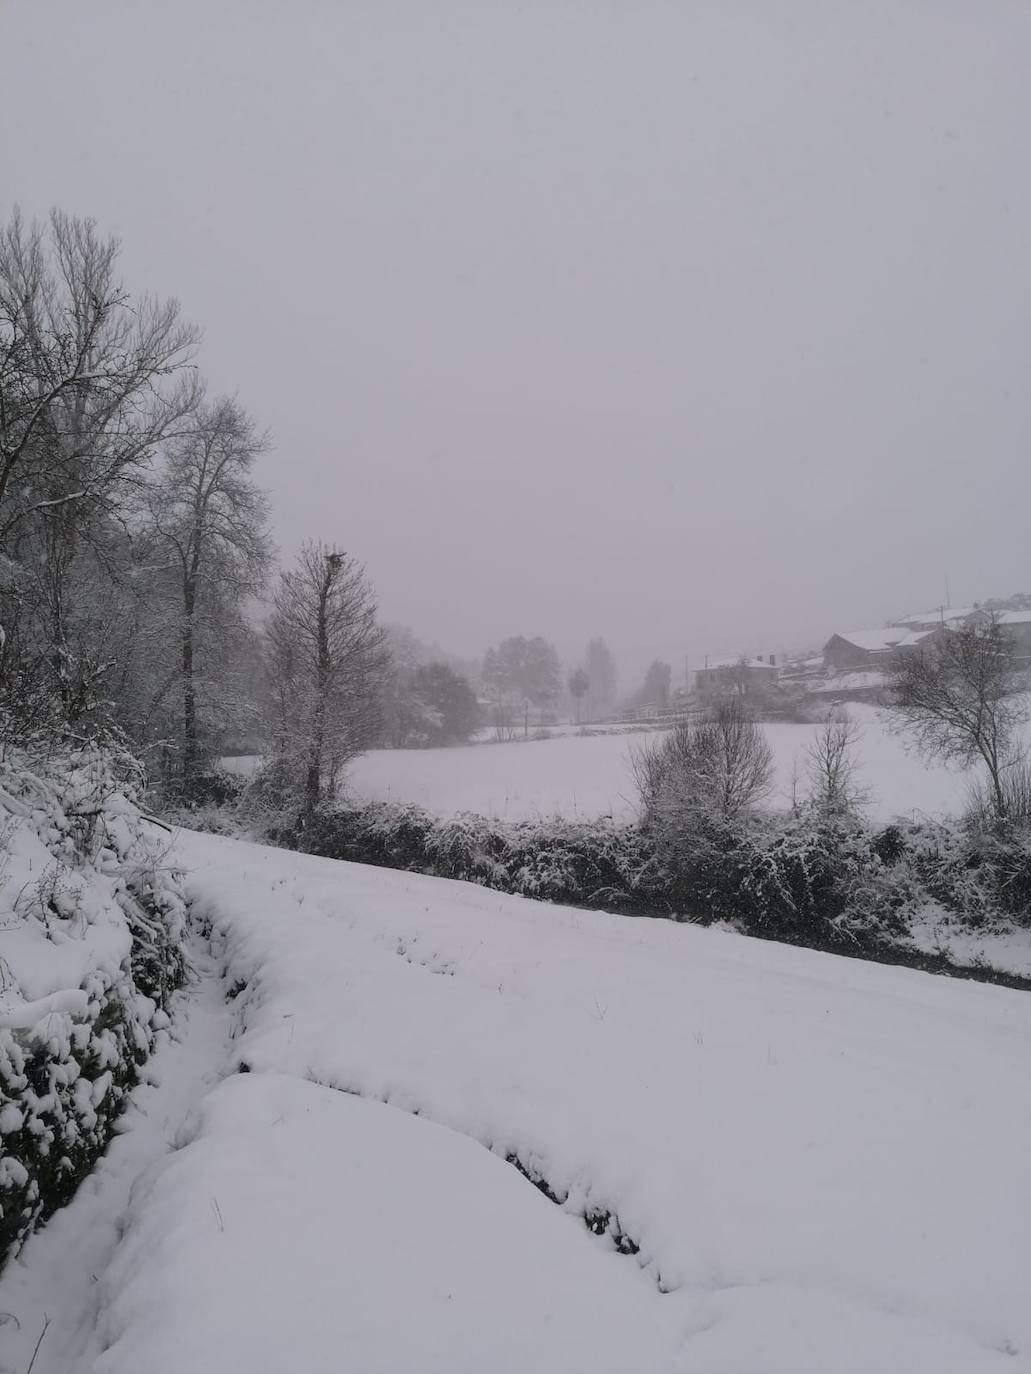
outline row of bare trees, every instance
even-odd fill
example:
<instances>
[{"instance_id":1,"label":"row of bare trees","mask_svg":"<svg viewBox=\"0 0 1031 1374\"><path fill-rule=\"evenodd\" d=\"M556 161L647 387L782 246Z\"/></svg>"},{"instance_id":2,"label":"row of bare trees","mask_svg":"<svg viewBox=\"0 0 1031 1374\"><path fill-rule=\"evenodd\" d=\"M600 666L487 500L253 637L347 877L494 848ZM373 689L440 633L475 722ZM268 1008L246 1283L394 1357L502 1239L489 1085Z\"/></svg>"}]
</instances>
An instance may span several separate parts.
<instances>
[{"instance_id":1,"label":"row of bare trees","mask_svg":"<svg viewBox=\"0 0 1031 1374\"><path fill-rule=\"evenodd\" d=\"M119 241L101 234L93 222L54 212L46 225L28 224L17 212L0 232L0 744L61 743L112 727L126 735L171 790L194 795L214 750L231 738L271 736L285 772L296 778L310 805L343 756L368 743L382 642L372 597L360 566L341 551L312 544L278 581L266 632L259 627L273 559L266 500L255 471L270 442L235 398L210 397L195 363L201 334L183 318L178 303L130 293L118 277Z\"/></svg>"}]
</instances>

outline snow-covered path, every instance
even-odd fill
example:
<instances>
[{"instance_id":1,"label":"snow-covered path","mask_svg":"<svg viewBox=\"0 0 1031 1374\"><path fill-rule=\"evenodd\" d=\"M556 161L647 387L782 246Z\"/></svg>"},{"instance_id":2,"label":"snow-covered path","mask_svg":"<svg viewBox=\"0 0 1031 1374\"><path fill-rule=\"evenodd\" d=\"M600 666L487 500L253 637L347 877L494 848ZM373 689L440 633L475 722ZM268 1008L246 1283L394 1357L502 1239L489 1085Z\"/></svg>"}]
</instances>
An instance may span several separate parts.
<instances>
[{"instance_id":1,"label":"snow-covered path","mask_svg":"<svg viewBox=\"0 0 1031 1374\"><path fill-rule=\"evenodd\" d=\"M117 1246L132 1187L138 1178L172 1151L191 1112L221 1076L233 1023L216 964L204 941L194 937L189 951L194 976L176 997L171 1026L149 1062L120 1123L120 1131L71 1204L57 1213L7 1266L0 1281L0 1374L24 1374L39 1343L32 1374L72 1374L86 1367L95 1350L99 1281Z\"/></svg>"}]
</instances>

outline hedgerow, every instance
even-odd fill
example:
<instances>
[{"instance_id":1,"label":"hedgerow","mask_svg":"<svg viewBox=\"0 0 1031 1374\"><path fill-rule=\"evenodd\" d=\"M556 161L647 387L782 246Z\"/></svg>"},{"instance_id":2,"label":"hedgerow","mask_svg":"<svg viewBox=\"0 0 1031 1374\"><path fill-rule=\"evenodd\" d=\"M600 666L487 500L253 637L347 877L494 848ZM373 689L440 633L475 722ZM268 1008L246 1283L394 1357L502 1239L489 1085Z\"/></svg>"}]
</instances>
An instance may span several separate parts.
<instances>
[{"instance_id":1,"label":"hedgerow","mask_svg":"<svg viewBox=\"0 0 1031 1374\"><path fill-rule=\"evenodd\" d=\"M489 888L546 901L703 923L723 922L745 933L843 953L935 966L913 940L913 931L931 920L970 932L1002 930L1016 923L1031 924L1031 845L1025 835L986 834L957 823L922 819L873 828L853 812L803 805L782 813L748 812L733 816L697 808L679 808L674 825L665 816L638 824L550 820L504 823L469 814L437 819L415 805L345 801L318 811L308 829L278 828L270 838L316 855L470 881Z\"/></svg>"},{"instance_id":2,"label":"hedgerow","mask_svg":"<svg viewBox=\"0 0 1031 1374\"><path fill-rule=\"evenodd\" d=\"M0 1265L48 1215L70 1198L108 1142L127 1096L167 1019L168 998L184 977L183 932L186 908L180 877L167 862L168 834L145 817L136 805L142 780L134 760L114 749L90 748L39 760L13 754L0 761L0 1122Z\"/></svg>"}]
</instances>

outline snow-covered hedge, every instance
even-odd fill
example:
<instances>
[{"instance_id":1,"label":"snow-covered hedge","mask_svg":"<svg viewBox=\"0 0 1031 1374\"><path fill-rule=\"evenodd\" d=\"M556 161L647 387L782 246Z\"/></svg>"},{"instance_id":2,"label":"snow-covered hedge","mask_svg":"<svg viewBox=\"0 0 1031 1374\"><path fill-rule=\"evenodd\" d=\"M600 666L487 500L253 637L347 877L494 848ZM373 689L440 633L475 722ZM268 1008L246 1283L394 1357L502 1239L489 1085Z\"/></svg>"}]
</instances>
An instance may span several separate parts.
<instances>
[{"instance_id":1,"label":"snow-covered hedge","mask_svg":"<svg viewBox=\"0 0 1031 1374\"><path fill-rule=\"evenodd\" d=\"M663 898L664 877L657 868L652 846L638 827L605 821L575 822L560 820L500 824L471 813L436 819L412 804L371 803L336 806L317 815L313 824L303 835L282 832L276 837L314 854L475 882L484 886L539 899L627 911L669 912Z\"/></svg>"},{"instance_id":2,"label":"snow-covered hedge","mask_svg":"<svg viewBox=\"0 0 1031 1374\"><path fill-rule=\"evenodd\" d=\"M186 908L179 876L167 865L169 834L143 817L136 803L141 781L134 760L115 751L97 748L34 761L19 755L0 760L0 1263L39 1222L69 1198L108 1141L126 1095L166 1021L165 1002L183 977L182 939Z\"/></svg>"},{"instance_id":3,"label":"snow-covered hedge","mask_svg":"<svg viewBox=\"0 0 1031 1374\"><path fill-rule=\"evenodd\" d=\"M723 921L746 933L829 950L946 968L952 959L942 942L945 936L985 935L1002 938L1017 925L1031 926L1031 841L1025 834L986 834L955 823L911 819L877 830L852 814L825 814L814 808L776 814L756 813L730 821L715 815L700 817L692 830L556 820L503 824L473 814L437 819L414 805L344 803L320 812L306 832L279 831L271 838L318 855L460 879L518 895L633 914L666 915L705 923Z\"/></svg>"}]
</instances>

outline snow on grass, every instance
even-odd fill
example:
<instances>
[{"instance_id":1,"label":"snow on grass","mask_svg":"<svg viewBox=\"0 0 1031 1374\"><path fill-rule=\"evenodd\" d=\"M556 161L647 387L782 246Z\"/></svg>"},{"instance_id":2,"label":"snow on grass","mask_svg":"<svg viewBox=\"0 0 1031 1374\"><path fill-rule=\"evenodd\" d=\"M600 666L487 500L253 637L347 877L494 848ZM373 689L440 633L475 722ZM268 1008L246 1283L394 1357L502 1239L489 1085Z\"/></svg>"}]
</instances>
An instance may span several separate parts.
<instances>
[{"instance_id":1,"label":"snow on grass","mask_svg":"<svg viewBox=\"0 0 1031 1374\"><path fill-rule=\"evenodd\" d=\"M355 759L348 771L348 787L358 798L415 803L435 814L444 816L469 811L503 820L524 820L557 814L569 819L611 815L618 820L632 820L639 810L632 766L632 751L661 736L662 731L628 735L565 736L545 740L426 750L377 750ZM915 811L934 813L962 811L968 782L963 773L926 763L888 729L889 714L869 706L852 704L847 708L862 730L858 752L862 782L872 790L869 813L876 821ZM790 800L793 766L802 765L805 748L818 730L818 726L774 723L763 726L773 749L777 790L772 802L783 806Z\"/></svg>"},{"instance_id":2,"label":"snow on grass","mask_svg":"<svg viewBox=\"0 0 1031 1374\"><path fill-rule=\"evenodd\" d=\"M663 731L611 731L587 734L553 732L549 739L476 744L463 747L370 751L353 761L347 771L346 788L359 799L415 804L440 817L469 812L512 822L558 816L571 820L610 816L619 821L633 820L639 812L632 762L633 751L662 736ZM849 703L844 708L860 727L859 780L871 794L866 814L877 823L916 812L930 815L959 814L965 809L971 773L924 761L892 725L892 712L865 704ZM820 727L812 724L764 723L774 757L775 791L770 803L784 807L790 800L796 763L803 788L805 751ZM228 771L247 777L261 762L255 755L221 760ZM1031 726L1025 740L1031 746Z\"/></svg>"},{"instance_id":3,"label":"snow on grass","mask_svg":"<svg viewBox=\"0 0 1031 1374\"><path fill-rule=\"evenodd\" d=\"M219 1089L200 1111L193 1140L134 1194L128 1237L104 1281L104 1374L206 1367L226 1371L456 1369L763 1371L767 1374L1012 1371L1031 1362L1031 1194L1026 1180L1031 1104L1026 1088L1031 1006L1028 995L792 949L711 930L548 907L454 883L336 863L197 834L180 838L195 897L210 909L232 979L246 979L234 1059L251 1073ZM556 1209L502 1160L511 1156L563 1202ZM385 1109L319 1091L316 1084L390 1104ZM616 1255L615 1233L634 1243L637 1255ZM593 1240L582 1227L585 1215L610 1234Z\"/></svg>"}]
</instances>

